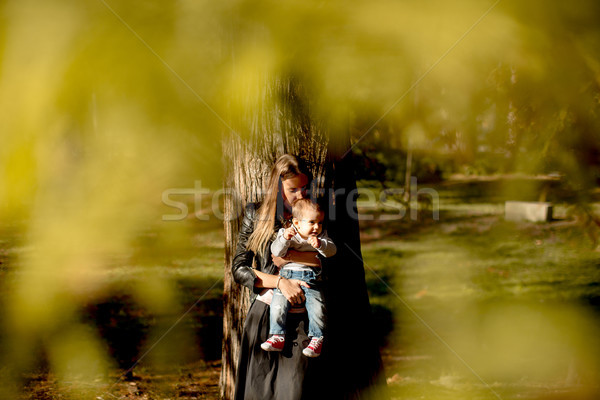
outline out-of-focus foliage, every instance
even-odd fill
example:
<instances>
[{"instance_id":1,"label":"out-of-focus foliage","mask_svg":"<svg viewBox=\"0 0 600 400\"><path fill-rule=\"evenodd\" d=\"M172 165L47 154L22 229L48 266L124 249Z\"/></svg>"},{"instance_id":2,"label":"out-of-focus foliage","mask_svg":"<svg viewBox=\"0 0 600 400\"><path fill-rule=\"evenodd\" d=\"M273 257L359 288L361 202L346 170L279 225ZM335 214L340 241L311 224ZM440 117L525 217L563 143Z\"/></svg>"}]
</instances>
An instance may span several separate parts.
<instances>
[{"instance_id":1,"label":"out-of-focus foliage","mask_svg":"<svg viewBox=\"0 0 600 400\"><path fill-rule=\"evenodd\" d=\"M597 27L600 5L594 0L579 0L574 3L532 1L495 3L466 0L320 2L316 1L123 1L7 0L0 4L0 216L2 223L19 225L22 235L22 252L9 267L18 271L2 293L5 361L18 374L36 364L31 349L42 348L60 379L69 380L74 370L84 377L97 376L114 362L104 353L97 333L80 323L80 303L104 296L107 286L106 269L131 253L133 241L150 223L185 242L185 230L160 218L166 212L161 198L166 189L190 187L196 179L211 187L220 186L220 134L230 128L230 121L249 110L272 105L261 103L265 80L294 78L306 86L312 114L351 131L359 145L373 143L379 136L387 149L371 157L385 166L411 148L421 170L439 176L441 171L463 168L489 171L563 172L577 188L595 185L599 175L598 107L600 76L600 31ZM136 290L136 300L158 313L175 304L173 289L165 280L151 276ZM382 179L399 180L404 174L400 168Z\"/></svg>"},{"instance_id":2,"label":"out-of-focus foliage","mask_svg":"<svg viewBox=\"0 0 600 400\"><path fill-rule=\"evenodd\" d=\"M600 64L597 56L600 44L600 35L593 22L600 14L597 3L583 1L573 5L533 2L525 4L502 2L429 72L424 65L413 69L418 77L424 78L402 101L399 106L357 145L356 153L362 155L372 154L371 158L388 169L401 168L407 150L416 152L416 175L421 177L421 159L426 165L431 155L435 156L436 169L446 173L459 172L478 174L521 172L533 174L559 172L577 189L589 189L596 186L600 177L599 83ZM359 139L371 126L372 120L358 118L352 134ZM435 13L420 16L425 22L440 16ZM400 153L398 162L388 155L394 150ZM425 53L433 48L428 42L421 51ZM386 179L395 179L388 171Z\"/></svg>"},{"instance_id":3,"label":"out-of-focus foliage","mask_svg":"<svg viewBox=\"0 0 600 400\"><path fill-rule=\"evenodd\" d=\"M169 188L192 187L196 179L214 187L220 184L220 123L199 99L199 95L213 98L214 76L210 71L219 67L213 53L220 51L208 34L199 41L189 29L204 17L187 9L191 4L161 2L114 4L114 11L102 2L54 1L3 2L0 65L0 217L3 224L19 226L23 238L18 259L4 268L16 268L9 283L3 285L2 362L18 376L45 359L61 381L106 382L106 369L114 364L96 330L81 324L83 305L104 297L111 283L107 270L119 263L127 264L136 251L135 239L151 226L166 233L167 240L178 237L183 225L160 221L163 213L169 213L161 203L162 193ZM129 290L142 307L155 315L178 309L173 284L159 276L146 275ZM185 84L173 74L174 70L185 77ZM169 69L158 57L168 59ZM5 373L6 384L13 378Z\"/></svg>"}]
</instances>

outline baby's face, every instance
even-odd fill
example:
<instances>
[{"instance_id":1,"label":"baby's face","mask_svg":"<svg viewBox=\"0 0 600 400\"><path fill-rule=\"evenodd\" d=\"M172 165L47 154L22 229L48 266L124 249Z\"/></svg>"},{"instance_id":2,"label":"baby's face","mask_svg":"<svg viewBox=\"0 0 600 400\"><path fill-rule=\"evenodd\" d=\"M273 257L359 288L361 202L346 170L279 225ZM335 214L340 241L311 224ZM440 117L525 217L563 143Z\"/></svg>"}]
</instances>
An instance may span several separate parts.
<instances>
[{"instance_id":1,"label":"baby's face","mask_svg":"<svg viewBox=\"0 0 600 400\"><path fill-rule=\"evenodd\" d=\"M324 217L324 213L320 212L312 211L308 211L299 219L294 218L293 221L294 225L301 236L306 239L311 236L316 236L320 234L322 230L322 226Z\"/></svg>"}]
</instances>

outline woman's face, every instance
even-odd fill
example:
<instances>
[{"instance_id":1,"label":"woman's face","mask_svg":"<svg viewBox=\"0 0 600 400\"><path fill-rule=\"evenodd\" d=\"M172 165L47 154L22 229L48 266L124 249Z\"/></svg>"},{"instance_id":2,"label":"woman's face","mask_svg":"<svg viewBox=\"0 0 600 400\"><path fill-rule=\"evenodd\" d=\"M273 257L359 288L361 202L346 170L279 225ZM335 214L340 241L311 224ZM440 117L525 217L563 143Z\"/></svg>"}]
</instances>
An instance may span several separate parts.
<instances>
[{"instance_id":1,"label":"woman's face","mask_svg":"<svg viewBox=\"0 0 600 400\"><path fill-rule=\"evenodd\" d=\"M290 178L282 180L283 198L288 208L295 200L307 197L306 196L306 192L308 183L308 177L304 174L300 174Z\"/></svg>"}]
</instances>

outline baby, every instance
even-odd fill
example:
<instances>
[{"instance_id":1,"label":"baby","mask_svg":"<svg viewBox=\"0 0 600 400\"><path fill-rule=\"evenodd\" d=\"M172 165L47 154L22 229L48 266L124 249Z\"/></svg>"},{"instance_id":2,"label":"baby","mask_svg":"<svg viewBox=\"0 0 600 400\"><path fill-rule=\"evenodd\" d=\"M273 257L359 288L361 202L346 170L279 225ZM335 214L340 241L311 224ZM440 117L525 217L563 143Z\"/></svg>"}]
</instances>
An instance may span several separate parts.
<instances>
[{"instance_id":1,"label":"baby","mask_svg":"<svg viewBox=\"0 0 600 400\"><path fill-rule=\"evenodd\" d=\"M270 306L270 338L260 346L264 351L280 351L284 349L286 319L290 304L279 289L279 280L284 279L296 279L301 280L309 284L310 288L302 286L305 296L309 322L309 336L311 340L308 346L303 350L303 354L308 357L318 357L321 353L325 323L325 310L322 293L318 286L321 279L321 270L317 267L310 267L296 263L287 263L281 270ZM332 257L336 252L336 246L322 229L324 213L317 204L308 199L299 199L292 204L292 225L288 228L281 228L271 246L271 250L274 256L283 257L290 248L296 250L317 252L326 257Z\"/></svg>"}]
</instances>

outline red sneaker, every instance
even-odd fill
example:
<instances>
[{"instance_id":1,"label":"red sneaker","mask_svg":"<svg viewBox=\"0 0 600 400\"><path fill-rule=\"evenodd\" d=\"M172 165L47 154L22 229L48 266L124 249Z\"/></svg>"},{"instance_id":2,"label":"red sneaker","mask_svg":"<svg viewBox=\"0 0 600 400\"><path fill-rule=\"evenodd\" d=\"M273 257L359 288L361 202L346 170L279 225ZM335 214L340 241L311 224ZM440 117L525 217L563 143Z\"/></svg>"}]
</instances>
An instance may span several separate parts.
<instances>
[{"instance_id":1,"label":"red sneaker","mask_svg":"<svg viewBox=\"0 0 600 400\"><path fill-rule=\"evenodd\" d=\"M314 358L320 356L323 342L323 337L312 337L312 338L308 346L303 350L303 354L308 357Z\"/></svg>"},{"instance_id":2,"label":"red sneaker","mask_svg":"<svg viewBox=\"0 0 600 400\"><path fill-rule=\"evenodd\" d=\"M284 347L285 341L285 339L283 335L272 335L268 340L261 344L261 348L266 351L282 351Z\"/></svg>"}]
</instances>

